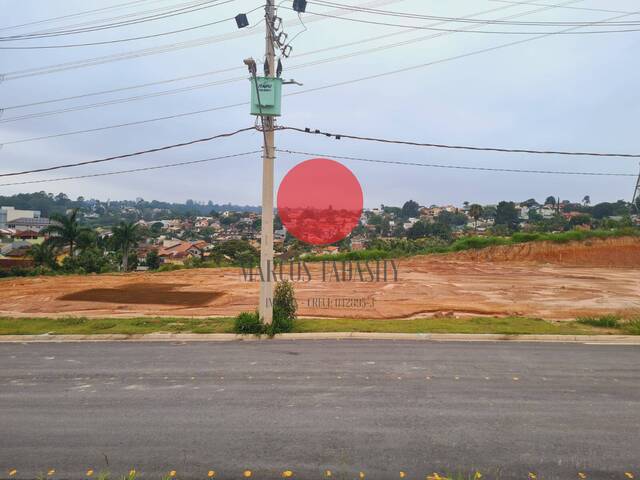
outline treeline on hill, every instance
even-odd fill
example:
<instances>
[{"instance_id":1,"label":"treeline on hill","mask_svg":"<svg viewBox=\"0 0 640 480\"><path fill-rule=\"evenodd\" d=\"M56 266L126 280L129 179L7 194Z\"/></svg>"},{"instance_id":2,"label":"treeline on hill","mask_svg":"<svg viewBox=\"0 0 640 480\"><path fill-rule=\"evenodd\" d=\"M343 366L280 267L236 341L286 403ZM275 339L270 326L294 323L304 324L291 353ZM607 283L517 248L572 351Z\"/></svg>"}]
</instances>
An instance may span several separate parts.
<instances>
[{"instance_id":1,"label":"treeline on hill","mask_svg":"<svg viewBox=\"0 0 640 480\"><path fill-rule=\"evenodd\" d=\"M0 206L12 206L17 209L41 211L43 217L48 217L55 213L63 214L69 210L80 209L84 212L91 212L100 216L100 223L104 225L116 224L123 220L136 221L140 219L147 221L179 217L190 217L204 215L208 215L212 212L234 211L260 213L260 208L255 206L242 206L231 204L215 204L211 201L206 203L188 200L184 203L161 202L156 200L148 201L142 199L117 201L112 200L102 201L94 199L86 199L81 196L74 200L70 199L65 193L52 194L42 191L33 193L23 193L10 196L0 196Z\"/></svg>"}]
</instances>

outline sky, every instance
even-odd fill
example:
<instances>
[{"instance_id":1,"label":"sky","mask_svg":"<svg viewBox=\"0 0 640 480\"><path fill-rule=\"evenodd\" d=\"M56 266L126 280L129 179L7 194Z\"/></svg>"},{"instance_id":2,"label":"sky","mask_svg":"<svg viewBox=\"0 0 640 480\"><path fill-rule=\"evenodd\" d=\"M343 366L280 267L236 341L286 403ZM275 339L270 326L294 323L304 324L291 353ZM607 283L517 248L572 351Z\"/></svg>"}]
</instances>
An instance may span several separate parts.
<instances>
[{"instance_id":1,"label":"sky","mask_svg":"<svg viewBox=\"0 0 640 480\"><path fill-rule=\"evenodd\" d=\"M292 42L292 56L283 60L284 76L304 85L284 85L282 125L363 136L431 143L531 149L639 153L640 71L637 67L640 32L550 36L435 31L358 23L343 18L421 26L433 25L433 21L350 13L310 3L300 20L283 0L278 13ZM250 86L242 60L252 55L261 66L264 53L264 26L260 0L233 0L195 12L129 26L73 35L0 43L12 46L40 46L96 42L149 35L215 22L249 11L250 27L239 31L233 19L176 34L113 44L51 49L0 50L0 106L6 109L0 119L0 174L114 156L241 129L255 124L248 105ZM258 154L143 172L53 182L49 180L231 155L261 149L262 133L253 131L229 138L105 163L5 178L0 183L48 179L45 183L0 187L0 195L39 191L66 192L71 198L188 200L260 205L262 160ZM423 205L543 200L550 195L577 202L588 194L593 202L631 200L636 178L505 173L395 165L338 160L352 170L362 185L365 206L400 205L411 198ZM308 152L315 155L278 154L276 161L276 188L289 169L313 156L343 156L431 164L545 170L638 173L638 159L578 157L450 150L364 142L284 131L276 133L276 148ZM566 22L603 21L622 14L600 9L638 13L622 19L640 21L640 12L636 0L528 0L528 4L513 0L335 0L342 4L437 16L534 21ZM84 28L77 24L188 3L184 0L95 0L91 1L1 0L0 37L56 28ZM21 73L33 69L186 42L207 39L206 44L75 68L28 76ZM142 124L12 144L7 142L138 121L237 104L243 105ZM174 79L213 71L218 73L116 92L19 108L25 104ZM505 26L481 26L478 30L557 31L567 27ZM125 3L130 4L89 14L15 28L8 27ZM66 108L72 111L17 120L11 118ZM154 93L212 83L205 87L157 97ZM145 98L80 109L76 107L141 96ZM458 29L466 24L444 23L435 28ZM337 14L340 18L321 17L310 12ZM532 38L515 46L499 46ZM542 10L541 5L563 5Z\"/></svg>"}]
</instances>

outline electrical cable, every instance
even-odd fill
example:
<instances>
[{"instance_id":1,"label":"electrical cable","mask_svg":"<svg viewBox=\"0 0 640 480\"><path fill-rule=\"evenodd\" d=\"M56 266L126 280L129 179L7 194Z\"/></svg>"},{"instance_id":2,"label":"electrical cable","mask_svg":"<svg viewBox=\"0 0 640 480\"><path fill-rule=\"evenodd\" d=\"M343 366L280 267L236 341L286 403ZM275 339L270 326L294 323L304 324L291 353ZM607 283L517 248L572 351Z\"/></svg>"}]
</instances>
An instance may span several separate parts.
<instances>
[{"instance_id":1,"label":"electrical cable","mask_svg":"<svg viewBox=\"0 0 640 480\"><path fill-rule=\"evenodd\" d=\"M133 59L151 55L166 53L184 49L212 44L259 33L254 29L265 20L261 20L255 24L241 30L226 34L199 38L187 41L170 43L164 45L103 56L89 58L44 66L6 72L0 74L0 81L9 81L29 77L50 74L75 69L99 65L112 62ZM377 0L369 3L382 4L394 3L402 0ZM307 19L307 24L325 19L321 17ZM337 14L349 14L352 12L336 10ZM295 22L284 21L285 26L295 25Z\"/></svg>"},{"instance_id":2,"label":"electrical cable","mask_svg":"<svg viewBox=\"0 0 640 480\"><path fill-rule=\"evenodd\" d=\"M431 27L424 27L413 25L394 24L385 22L380 22L361 19L357 19L348 17L341 17L307 10L307 13L318 16L337 19L352 22L379 26L404 28L422 30L429 30L446 32L467 33L492 34L519 35L536 35L548 33L549 32L531 31L522 31L494 30L490 31L482 30L456 29L446 29ZM621 33L638 32L640 29L620 29L618 30L609 30L587 31L576 32L568 30L559 32L552 32L557 35L570 35L603 34ZM587 23L573 28L588 26L589 24ZM639 10L633 14L640 14Z\"/></svg>"},{"instance_id":3,"label":"electrical cable","mask_svg":"<svg viewBox=\"0 0 640 480\"><path fill-rule=\"evenodd\" d=\"M638 174L626 173L571 171L537 170L521 169L465 166L446 164L421 163L374 159L368 158L338 155L326 154L307 152L285 149L276 149L277 152L312 157L322 157L349 160L372 163L398 165L427 167L432 168L453 169L479 171L497 172L520 173L548 174L559 175L594 176L636 177Z\"/></svg>"},{"instance_id":4,"label":"electrical cable","mask_svg":"<svg viewBox=\"0 0 640 480\"><path fill-rule=\"evenodd\" d=\"M9 186L31 184L55 182L69 180L73 180L114 175L146 171L161 169L178 166L198 164L217 160L226 159L255 154L262 152L259 150L215 157L205 159L173 163L147 167L142 167L134 169L125 170L101 173L59 178L27 181L0 184L0 186Z\"/></svg>"},{"instance_id":5,"label":"electrical cable","mask_svg":"<svg viewBox=\"0 0 640 480\"><path fill-rule=\"evenodd\" d=\"M7 123L24 119L39 118L46 116L104 106L183 92L243 80L244 76L235 78L200 84L143 95L129 97L91 104L87 104L78 106L10 117L0 121L0 123ZM288 67L288 71L351 58L362 55L376 52L429 40L454 33L440 32L404 41L349 53L342 55L314 61ZM502 18L515 18L547 10L556 7L550 6L512 15ZM217 72L242 69L244 67L231 67ZM513 6L495 8L490 11L505 10ZM377 40L380 38L375 37L359 41L357 43L373 40ZM19 105L14 107L6 107L5 110L24 107ZM574 3L580 0L568 0L565 4ZM328 50L341 47L340 45L323 49ZM400 32L396 32L387 36L393 36ZM480 15L486 12L471 14ZM72 98L80 98L81 96L69 97ZM470 26L469 28L476 28L476 26ZM442 24L447 22L438 22ZM191 78L191 76L182 78Z\"/></svg>"},{"instance_id":6,"label":"electrical cable","mask_svg":"<svg viewBox=\"0 0 640 480\"><path fill-rule=\"evenodd\" d=\"M38 20L16 25L0 27L0 31L3 31L21 28L27 26L45 23L51 23L63 19L84 16L89 16L95 13L109 10L113 10L122 8L126 8L132 5L146 2L150 0L134 0L128 2L92 10L79 12L74 13L51 18ZM154 0L153 3L156 3L162 0Z\"/></svg>"},{"instance_id":7,"label":"electrical cable","mask_svg":"<svg viewBox=\"0 0 640 480\"><path fill-rule=\"evenodd\" d=\"M478 23L484 25L532 26L548 26L552 27L569 26L638 26L640 21L627 21L623 22L605 21L592 22L586 21L573 22L527 21L516 21L496 19L477 19L461 17L446 17L405 12L398 12L346 5L330 1L316 0L308 3L335 8L338 7L356 12L372 14L390 17L396 17L427 20L435 20L450 23ZM628 13L626 12L613 12L616 13Z\"/></svg>"},{"instance_id":8,"label":"electrical cable","mask_svg":"<svg viewBox=\"0 0 640 480\"><path fill-rule=\"evenodd\" d=\"M486 53L552 36L556 32L550 32L545 34L529 38L519 40L462 54L417 65L402 68L381 73L307 89L301 91L285 94L282 96L292 96L316 92L332 88L338 87L406 72L464 58ZM129 122L89 129L72 131L42 136L10 141L0 142L0 146L23 143L55 138L72 135L88 133L143 124L177 118L248 105L248 101L232 104L193 111L147 119L139 121ZM635 13L628 13L610 18L613 19L620 18L631 15L635 15ZM572 0L564 4L575 3L579 0Z\"/></svg>"},{"instance_id":9,"label":"electrical cable","mask_svg":"<svg viewBox=\"0 0 640 480\"><path fill-rule=\"evenodd\" d=\"M22 175L40 172L44 172L67 168L100 163L143 155L145 154L158 152L211 141L217 139L231 137L244 132L255 130L255 127L248 127L231 132L179 143L125 154L99 159L67 164L58 165L23 171L0 174L0 177L5 177Z\"/></svg>"},{"instance_id":10,"label":"electrical cable","mask_svg":"<svg viewBox=\"0 0 640 480\"><path fill-rule=\"evenodd\" d=\"M278 126L275 130L293 131L313 135L320 135L338 140L343 138L348 139L380 143L434 148L464 150L506 153L520 153L544 155L585 156L601 157L640 158L640 154L616 153L573 151L545 150L514 148L490 147L482 147L462 145L441 144L411 141L383 139L385 138L368 137L338 133L329 133L318 130L304 129L296 127Z\"/></svg>"},{"instance_id":11,"label":"electrical cable","mask_svg":"<svg viewBox=\"0 0 640 480\"><path fill-rule=\"evenodd\" d=\"M73 44L55 45L23 46L16 46L6 47L0 46L0 50L22 50L45 49L53 49L78 47L93 46L111 44L147 39L176 34L216 25L234 20L234 17L229 17L219 20L190 27L186 27L181 29L136 37L132 37L95 42ZM220 5L230 2L235 0L227 0L228 1L216 5ZM261 7L259 7L246 13L250 13Z\"/></svg>"},{"instance_id":12,"label":"electrical cable","mask_svg":"<svg viewBox=\"0 0 640 480\"><path fill-rule=\"evenodd\" d=\"M80 29L70 30L61 30L48 32L17 35L6 37L0 37L0 42L17 41L45 38L50 38L60 36L74 35L84 33L90 33L98 31L126 26L135 25L151 21L169 18L218 6L233 2L234 0L208 0L189 7L184 7L173 11L147 17L137 18L126 21L100 25Z\"/></svg>"}]
</instances>

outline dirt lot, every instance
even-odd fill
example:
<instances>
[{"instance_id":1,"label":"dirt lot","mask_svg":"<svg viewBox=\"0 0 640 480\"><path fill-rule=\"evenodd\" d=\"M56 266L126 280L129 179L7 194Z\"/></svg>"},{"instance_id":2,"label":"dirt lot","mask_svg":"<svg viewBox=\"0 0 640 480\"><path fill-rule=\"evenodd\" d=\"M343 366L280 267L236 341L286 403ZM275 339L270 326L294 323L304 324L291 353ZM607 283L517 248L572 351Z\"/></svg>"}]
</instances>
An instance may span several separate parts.
<instances>
[{"instance_id":1,"label":"dirt lot","mask_svg":"<svg viewBox=\"0 0 640 480\"><path fill-rule=\"evenodd\" d=\"M640 314L640 239L624 238L612 240L563 245L529 244L441 256L415 257L398 261L398 282L337 281L333 275L329 281L322 281L322 264L310 264L312 282L296 283L300 315L319 317L382 318L442 315L518 315L557 319L570 319L580 315L609 313ZM178 316L228 316L257 307L258 283L245 281L240 269L197 269L160 273L144 273L9 279L1 281L0 315L9 316L132 316L145 315ZM325 264L325 277L329 278L329 266Z\"/></svg>"}]
</instances>

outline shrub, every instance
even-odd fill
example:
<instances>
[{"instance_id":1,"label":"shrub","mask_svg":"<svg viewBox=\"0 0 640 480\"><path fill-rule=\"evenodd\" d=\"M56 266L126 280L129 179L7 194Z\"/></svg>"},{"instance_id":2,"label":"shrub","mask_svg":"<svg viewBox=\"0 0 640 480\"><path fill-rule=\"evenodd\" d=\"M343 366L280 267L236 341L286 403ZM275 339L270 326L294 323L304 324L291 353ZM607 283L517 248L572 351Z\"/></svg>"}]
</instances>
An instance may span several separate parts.
<instances>
[{"instance_id":1,"label":"shrub","mask_svg":"<svg viewBox=\"0 0 640 480\"><path fill-rule=\"evenodd\" d=\"M266 326L265 332L271 336L280 333L292 332L294 325L294 321L296 317L297 307L293 285L290 281L283 281L276 284L273 299L273 320L271 325Z\"/></svg>"},{"instance_id":2,"label":"shrub","mask_svg":"<svg viewBox=\"0 0 640 480\"><path fill-rule=\"evenodd\" d=\"M180 270L186 268L182 265L177 264L165 263L167 264L163 264L156 270L159 272L169 272L177 270Z\"/></svg>"},{"instance_id":3,"label":"shrub","mask_svg":"<svg viewBox=\"0 0 640 480\"><path fill-rule=\"evenodd\" d=\"M625 333L632 335L640 335L640 318L639 318L631 320L623 326Z\"/></svg>"},{"instance_id":4,"label":"shrub","mask_svg":"<svg viewBox=\"0 0 640 480\"><path fill-rule=\"evenodd\" d=\"M620 317L613 315L606 315L598 317L586 317L578 318L578 323L603 328L620 328L620 322L619 324Z\"/></svg>"},{"instance_id":5,"label":"shrub","mask_svg":"<svg viewBox=\"0 0 640 480\"><path fill-rule=\"evenodd\" d=\"M247 312L243 312L238 315L235 319L234 326L234 332L238 334L251 334L260 335L263 331L263 325L260 320L258 312L251 313Z\"/></svg>"}]
</instances>

